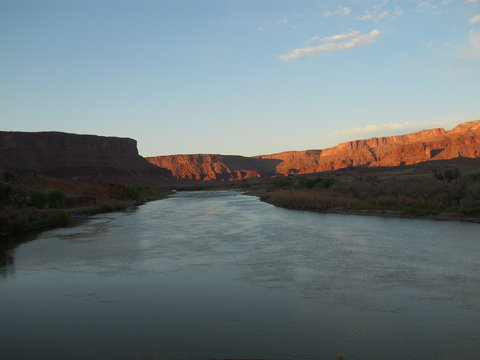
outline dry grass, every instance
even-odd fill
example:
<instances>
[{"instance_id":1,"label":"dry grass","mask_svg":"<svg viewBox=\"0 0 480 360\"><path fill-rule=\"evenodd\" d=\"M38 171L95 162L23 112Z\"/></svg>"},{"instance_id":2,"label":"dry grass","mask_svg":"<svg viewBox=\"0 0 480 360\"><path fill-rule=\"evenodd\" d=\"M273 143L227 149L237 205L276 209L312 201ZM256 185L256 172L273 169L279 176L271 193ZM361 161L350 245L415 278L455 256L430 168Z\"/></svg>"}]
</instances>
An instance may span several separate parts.
<instances>
[{"instance_id":1,"label":"dry grass","mask_svg":"<svg viewBox=\"0 0 480 360\"><path fill-rule=\"evenodd\" d=\"M392 211L407 215L416 215L451 214L475 216L480 217L480 178L474 174L461 174L455 179L440 179L431 172L407 173L400 173L396 174L391 172L385 174L361 176L337 176L332 186L328 187L314 185L311 189L301 185L309 182L299 179L282 179L259 186L256 190L264 201L286 208L325 211L362 211L366 210L377 212Z\"/></svg>"}]
</instances>

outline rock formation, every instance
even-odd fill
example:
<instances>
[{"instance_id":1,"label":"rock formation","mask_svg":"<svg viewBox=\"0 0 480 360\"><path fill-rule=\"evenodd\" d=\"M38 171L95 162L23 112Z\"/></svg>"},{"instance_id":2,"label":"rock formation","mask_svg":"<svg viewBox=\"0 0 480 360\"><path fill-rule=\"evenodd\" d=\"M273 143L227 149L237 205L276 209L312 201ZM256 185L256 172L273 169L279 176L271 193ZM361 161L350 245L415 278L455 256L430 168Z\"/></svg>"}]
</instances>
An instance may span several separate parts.
<instances>
[{"instance_id":1,"label":"rock formation","mask_svg":"<svg viewBox=\"0 0 480 360\"><path fill-rule=\"evenodd\" d=\"M0 170L12 172L21 175L37 175L68 178L92 178L117 182L132 183L167 184L176 181L168 170L159 168L149 163L138 154L136 141L128 138L107 137L91 135L81 135L57 132L0 132Z\"/></svg>"},{"instance_id":2,"label":"rock formation","mask_svg":"<svg viewBox=\"0 0 480 360\"><path fill-rule=\"evenodd\" d=\"M149 157L146 158L149 162L162 168L169 169L177 179L210 181L214 180L219 181L231 181L251 178L268 177L272 176L276 174L276 166L282 161L274 159L259 159L240 156L208 154L193 154L189 155L176 155Z\"/></svg>"},{"instance_id":3,"label":"rock formation","mask_svg":"<svg viewBox=\"0 0 480 360\"><path fill-rule=\"evenodd\" d=\"M446 160L460 157L471 158L480 158L480 120L461 124L449 131L440 128L420 131L415 133L405 135L375 138L345 142L333 147L321 150L292 151L274 154L251 157L212 155L207 154L187 155L177 155L150 157L146 159L156 165L170 170L177 179L204 180L237 180L253 177L268 177L274 175L307 174L350 167L363 166L371 167L409 165L427 161Z\"/></svg>"}]
</instances>

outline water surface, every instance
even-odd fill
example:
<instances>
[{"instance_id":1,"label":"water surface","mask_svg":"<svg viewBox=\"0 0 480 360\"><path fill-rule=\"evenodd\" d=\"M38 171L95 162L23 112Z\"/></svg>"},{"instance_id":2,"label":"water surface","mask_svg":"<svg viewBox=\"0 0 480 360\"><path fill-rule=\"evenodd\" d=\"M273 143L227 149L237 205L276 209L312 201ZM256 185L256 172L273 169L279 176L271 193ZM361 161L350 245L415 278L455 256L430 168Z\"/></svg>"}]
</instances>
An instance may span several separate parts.
<instances>
[{"instance_id":1,"label":"water surface","mask_svg":"<svg viewBox=\"0 0 480 360\"><path fill-rule=\"evenodd\" d=\"M0 256L0 359L193 359L252 358L283 359L333 359L338 353L357 360L395 359L480 359L480 225L468 223L311 213L277 208L252 197L233 192L185 192L165 200L148 203L131 211L96 215L76 226L48 231Z\"/></svg>"}]
</instances>

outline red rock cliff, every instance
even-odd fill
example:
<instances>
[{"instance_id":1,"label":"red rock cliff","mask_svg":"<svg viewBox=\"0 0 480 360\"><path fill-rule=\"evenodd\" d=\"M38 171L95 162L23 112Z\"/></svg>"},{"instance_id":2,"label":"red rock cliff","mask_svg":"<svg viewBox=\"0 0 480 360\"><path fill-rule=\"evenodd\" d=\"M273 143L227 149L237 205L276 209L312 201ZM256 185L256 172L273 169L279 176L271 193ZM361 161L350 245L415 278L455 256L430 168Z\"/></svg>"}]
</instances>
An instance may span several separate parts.
<instances>
[{"instance_id":1,"label":"red rock cliff","mask_svg":"<svg viewBox=\"0 0 480 360\"><path fill-rule=\"evenodd\" d=\"M273 159L260 159L229 155L203 154L192 154L190 155L176 155L149 157L145 158L153 164L163 168L169 169L176 178L188 180L200 180L209 181L213 180L220 181L231 181L259 177L267 177L275 175L276 171L276 167L281 161Z\"/></svg>"},{"instance_id":2,"label":"red rock cliff","mask_svg":"<svg viewBox=\"0 0 480 360\"><path fill-rule=\"evenodd\" d=\"M169 171L152 165L138 154L136 141L128 138L107 137L91 135L81 135L57 132L0 132L0 170L22 174L35 174L56 177L72 177L93 178L121 182L161 184L168 184L175 180Z\"/></svg>"},{"instance_id":3,"label":"red rock cliff","mask_svg":"<svg viewBox=\"0 0 480 360\"><path fill-rule=\"evenodd\" d=\"M335 147L321 150L290 152L269 155L257 156L262 159L277 159L282 161L276 168L277 174L303 174L343 168L353 166L371 166L369 167L408 165L426 161L450 159L460 157L475 158L480 157L480 120L462 124L449 131L442 129L425 130L406 135L375 138L364 140L358 140L342 143Z\"/></svg>"},{"instance_id":4,"label":"red rock cliff","mask_svg":"<svg viewBox=\"0 0 480 360\"><path fill-rule=\"evenodd\" d=\"M156 165L171 170L174 176L180 179L203 180L235 180L253 177L268 177L274 175L305 174L356 166L371 166L369 167L408 165L427 161L451 159L459 157L476 158L480 157L480 120L461 124L449 131L442 129L425 130L405 135L375 138L346 142L334 147L320 150L292 151L249 158L245 157L201 154L193 155L177 155L150 157L146 159Z\"/></svg>"}]
</instances>

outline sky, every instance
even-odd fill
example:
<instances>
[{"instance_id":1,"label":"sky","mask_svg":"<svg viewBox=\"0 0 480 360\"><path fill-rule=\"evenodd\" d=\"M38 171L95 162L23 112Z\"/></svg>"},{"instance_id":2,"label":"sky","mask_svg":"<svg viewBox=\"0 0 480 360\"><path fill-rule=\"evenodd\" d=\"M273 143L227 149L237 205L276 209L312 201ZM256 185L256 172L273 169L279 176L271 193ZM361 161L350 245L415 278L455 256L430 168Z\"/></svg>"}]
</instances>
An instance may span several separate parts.
<instances>
[{"instance_id":1,"label":"sky","mask_svg":"<svg viewBox=\"0 0 480 360\"><path fill-rule=\"evenodd\" d=\"M250 156L291 150L322 149L347 140L399 134L435 127L451 128L458 123L480 119L480 0L333 0L327 1L293 0L0 0L0 131L58 131L135 138L142 156L190 153L234 154Z\"/></svg>"}]
</instances>

